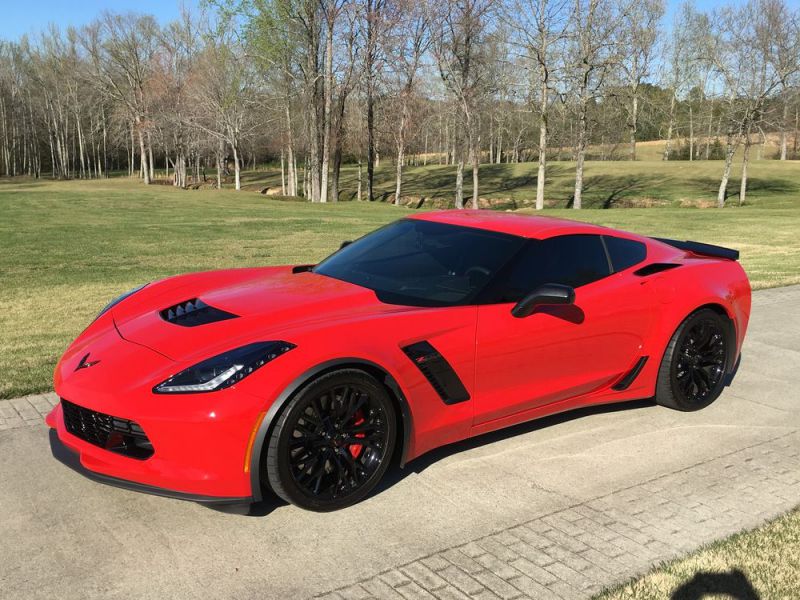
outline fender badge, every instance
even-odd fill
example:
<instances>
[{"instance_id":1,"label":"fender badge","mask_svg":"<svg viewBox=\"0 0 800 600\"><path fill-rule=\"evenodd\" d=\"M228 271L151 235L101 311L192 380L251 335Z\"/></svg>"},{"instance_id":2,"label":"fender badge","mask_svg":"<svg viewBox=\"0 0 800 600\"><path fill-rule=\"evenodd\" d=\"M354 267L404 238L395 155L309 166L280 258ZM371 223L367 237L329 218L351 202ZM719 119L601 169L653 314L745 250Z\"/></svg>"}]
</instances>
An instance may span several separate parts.
<instances>
[{"instance_id":1,"label":"fender badge","mask_svg":"<svg viewBox=\"0 0 800 600\"><path fill-rule=\"evenodd\" d=\"M74 371L82 369L91 367L99 363L101 360L91 361L87 361L91 353L87 353L86 355L82 357Z\"/></svg>"}]
</instances>

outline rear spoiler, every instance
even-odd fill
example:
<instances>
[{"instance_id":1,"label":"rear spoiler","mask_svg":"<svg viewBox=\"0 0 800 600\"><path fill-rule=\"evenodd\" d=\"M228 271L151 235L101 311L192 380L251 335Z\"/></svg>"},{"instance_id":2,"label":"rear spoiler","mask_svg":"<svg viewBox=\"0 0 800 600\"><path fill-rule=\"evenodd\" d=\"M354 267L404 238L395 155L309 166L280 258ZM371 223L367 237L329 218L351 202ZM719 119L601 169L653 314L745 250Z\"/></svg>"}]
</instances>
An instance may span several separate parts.
<instances>
[{"instance_id":1,"label":"rear spoiler","mask_svg":"<svg viewBox=\"0 0 800 600\"><path fill-rule=\"evenodd\" d=\"M664 238L651 238L679 249L702 255L732 260L739 260L739 252L740 251L720 246L692 241L681 241Z\"/></svg>"}]
</instances>

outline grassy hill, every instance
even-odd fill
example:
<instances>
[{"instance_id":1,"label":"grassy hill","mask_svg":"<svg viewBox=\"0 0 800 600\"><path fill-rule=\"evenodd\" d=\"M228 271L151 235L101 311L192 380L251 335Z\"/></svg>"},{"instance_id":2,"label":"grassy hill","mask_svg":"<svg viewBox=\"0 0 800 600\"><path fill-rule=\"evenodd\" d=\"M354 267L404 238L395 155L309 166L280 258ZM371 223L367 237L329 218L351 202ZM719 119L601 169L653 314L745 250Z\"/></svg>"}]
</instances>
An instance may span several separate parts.
<instances>
[{"instance_id":1,"label":"grassy hill","mask_svg":"<svg viewBox=\"0 0 800 600\"><path fill-rule=\"evenodd\" d=\"M583 203L585 208L714 206L723 166L722 161L642 161L590 161L585 166ZM748 206L794 207L800 192L800 161L761 160L752 162L749 169ZM537 165L533 163L484 165L480 166L480 197L490 199L506 200L510 209L535 202L536 175ZM451 202L454 195L456 167L437 164L405 168L403 195L409 197L443 198ZM565 208L569 206L573 194L575 165L571 162L551 162L547 176L545 200L546 207ZM280 188L280 169L271 166L245 173L243 180L245 189ZM379 199L394 194L394 166L385 159L376 171L376 191ZM348 164L341 169L341 200L355 199L357 187L357 166ZM729 203L738 204L740 164L736 163L729 189ZM465 177L465 194L471 196L471 174Z\"/></svg>"}]
</instances>

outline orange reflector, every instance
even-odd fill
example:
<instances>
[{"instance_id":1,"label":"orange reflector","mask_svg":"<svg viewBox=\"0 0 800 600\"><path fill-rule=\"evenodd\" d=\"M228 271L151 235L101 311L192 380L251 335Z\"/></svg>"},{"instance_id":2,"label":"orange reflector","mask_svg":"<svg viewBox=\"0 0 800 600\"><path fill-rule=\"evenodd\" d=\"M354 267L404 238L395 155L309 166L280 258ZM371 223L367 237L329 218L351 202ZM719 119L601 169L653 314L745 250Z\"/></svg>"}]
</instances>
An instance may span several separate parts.
<instances>
[{"instance_id":1,"label":"orange reflector","mask_svg":"<svg viewBox=\"0 0 800 600\"><path fill-rule=\"evenodd\" d=\"M250 435L246 450L244 466L244 472L248 473L250 470L251 455L257 433L266 415L266 411L260 413Z\"/></svg>"}]
</instances>

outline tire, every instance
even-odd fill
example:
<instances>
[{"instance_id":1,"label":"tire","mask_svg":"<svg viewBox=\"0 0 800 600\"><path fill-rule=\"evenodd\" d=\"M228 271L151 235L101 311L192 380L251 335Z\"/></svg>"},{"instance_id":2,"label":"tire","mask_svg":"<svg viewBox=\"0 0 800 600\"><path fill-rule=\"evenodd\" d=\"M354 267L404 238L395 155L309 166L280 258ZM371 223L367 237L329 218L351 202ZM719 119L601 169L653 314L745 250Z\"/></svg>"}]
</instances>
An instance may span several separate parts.
<instances>
[{"instance_id":1,"label":"tire","mask_svg":"<svg viewBox=\"0 0 800 600\"><path fill-rule=\"evenodd\" d=\"M384 475L392 458L397 434L396 412L388 391L374 378L361 370L347 369L327 373L308 383L295 395L281 414L269 439L266 456L266 470L270 487L282 499L304 509L320 512L337 510L359 502L371 492ZM356 443L363 439L368 443Z\"/></svg>"},{"instance_id":2,"label":"tire","mask_svg":"<svg viewBox=\"0 0 800 600\"><path fill-rule=\"evenodd\" d=\"M725 385L725 376L732 364L731 347L732 326L729 320L711 309L700 309L687 317L673 334L665 352L659 369L656 387L656 402L661 405L681 411L694 411L707 407L719 397Z\"/></svg>"}]
</instances>

